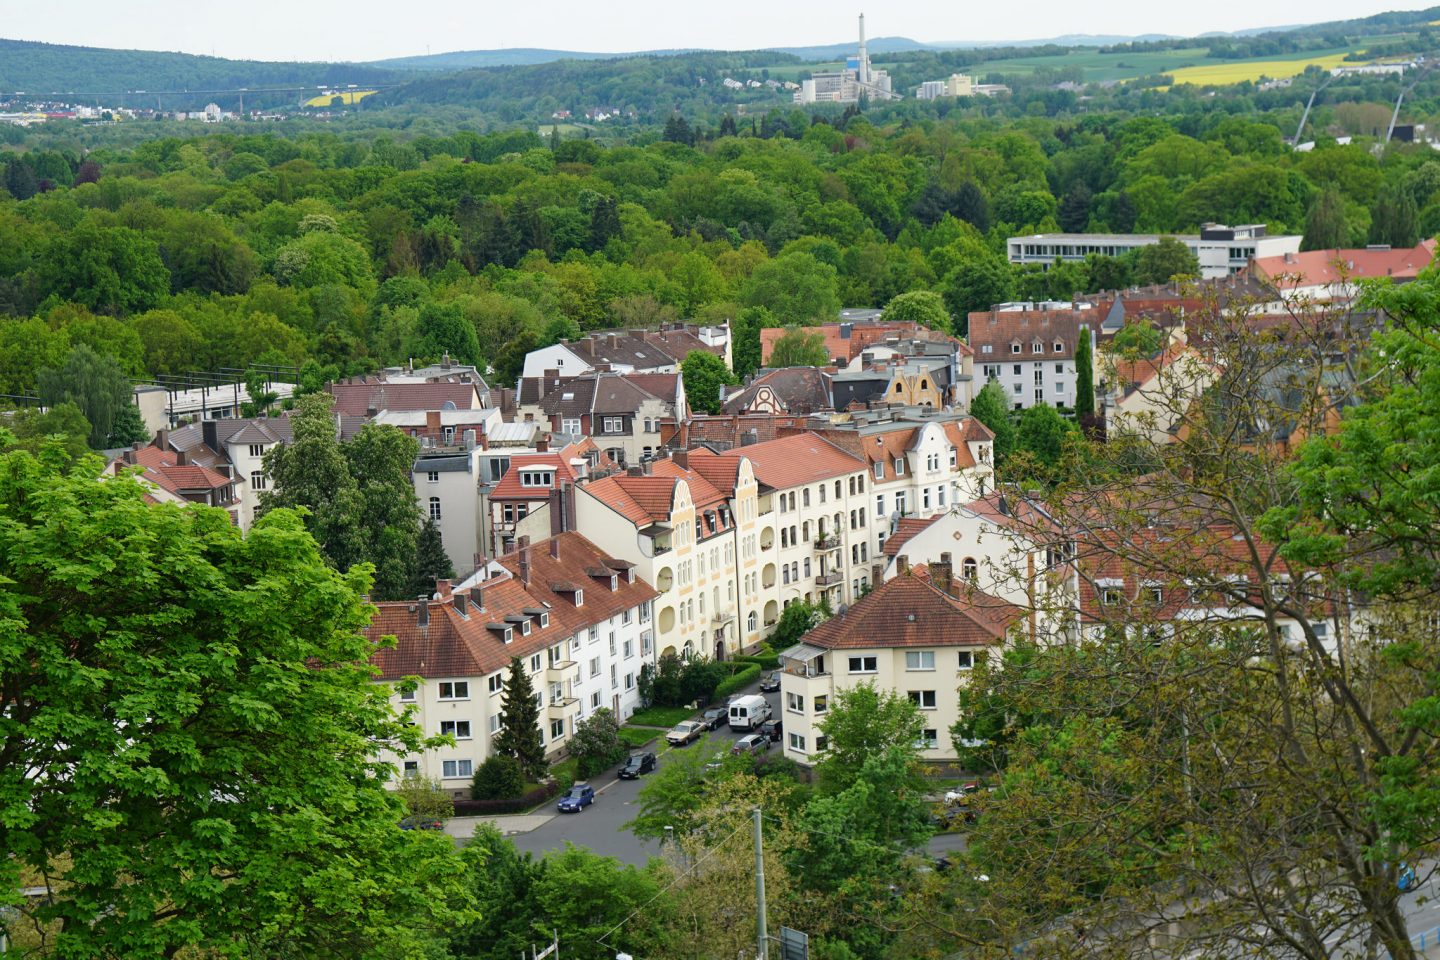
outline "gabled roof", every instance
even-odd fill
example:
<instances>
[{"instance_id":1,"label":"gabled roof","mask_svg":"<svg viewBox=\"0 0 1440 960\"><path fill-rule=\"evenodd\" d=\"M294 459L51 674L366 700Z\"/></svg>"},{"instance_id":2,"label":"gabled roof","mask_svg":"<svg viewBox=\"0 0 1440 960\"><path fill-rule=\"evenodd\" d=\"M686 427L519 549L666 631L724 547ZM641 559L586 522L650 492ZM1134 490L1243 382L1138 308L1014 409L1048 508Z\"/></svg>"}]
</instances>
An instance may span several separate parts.
<instances>
[{"instance_id":1,"label":"gabled roof","mask_svg":"<svg viewBox=\"0 0 1440 960\"><path fill-rule=\"evenodd\" d=\"M638 526L669 521L677 478L668 476L632 476L626 473L590 481L582 488L601 502L607 505Z\"/></svg>"},{"instance_id":2,"label":"gabled roof","mask_svg":"<svg viewBox=\"0 0 1440 960\"><path fill-rule=\"evenodd\" d=\"M551 487L522 486L520 475L522 471L542 468L554 472L553 485L557 485L562 481L574 482L576 478L565 451L514 455L510 459L510 464L504 475L490 495L491 500L540 500L548 498Z\"/></svg>"},{"instance_id":3,"label":"gabled roof","mask_svg":"<svg viewBox=\"0 0 1440 960\"><path fill-rule=\"evenodd\" d=\"M347 415L364 415L370 410L441 410L448 403L461 410L480 407L480 399L477 386L473 383L441 382L408 383L378 382L374 383L333 383L326 388L335 397L334 412Z\"/></svg>"},{"instance_id":4,"label":"gabled roof","mask_svg":"<svg viewBox=\"0 0 1440 960\"><path fill-rule=\"evenodd\" d=\"M803 644L824 649L961 646L993 645L1002 641L1009 626L1023 617L1023 611L962 581L951 579L948 593L933 582L923 566L884 582L849 606L847 611L830 618L801 637Z\"/></svg>"},{"instance_id":5,"label":"gabled roof","mask_svg":"<svg viewBox=\"0 0 1440 960\"><path fill-rule=\"evenodd\" d=\"M1412 279L1433 260L1436 241L1432 239L1408 249L1328 249L1259 258L1252 260L1251 269L1254 274L1282 292L1308 286L1326 286L1370 278Z\"/></svg>"},{"instance_id":6,"label":"gabled roof","mask_svg":"<svg viewBox=\"0 0 1440 960\"><path fill-rule=\"evenodd\" d=\"M737 458L743 456L751 461L757 480L773 489L783 489L866 470L866 463L812 431L729 450L714 456Z\"/></svg>"},{"instance_id":7,"label":"gabled roof","mask_svg":"<svg viewBox=\"0 0 1440 960\"><path fill-rule=\"evenodd\" d=\"M769 390L786 413L807 413L832 409L833 403L829 384L830 372L813 367L793 367L763 371L748 384L725 398L722 408L725 413L737 414L749 411L763 390Z\"/></svg>"},{"instance_id":8,"label":"gabled roof","mask_svg":"<svg viewBox=\"0 0 1440 960\"><path fill-rule=\"evenodd\" d=\"M578 532L566 532L530 546L529 584L524 591L533 599L532 608L543 606L550 612L552 623L558 618L570 633L604 622L613 616L660 595L652 586L637 577L628 582L624 570L627 565L615 560ZM520 555L512 552L498 560L515 578L520 576ZM576 608L574 602L574 586L583 590L583 604ZM616 590L610 590L610 576L616 574ZM552 556L551 543L557 544L559 557Z\"/></svg>"},{"instance_id":9,"label":"gabled roof","mask_svg":"<svg viewBox=\"0 0 1440 960\"><path fill-rule=\"evenodd\" d=\"M1066 360L1074 357L1080 326L1087 326L1091 331L1099 329L1104 315L1097 309L980 311L969 314L970 345L974 348L976 361L980 363ZM1032 353L1032 345L1037 339L1042 345L1041 353ZM1014 342L1022 346L1019 354L1012 353L1011 347ZM1058 340L1062 349L1056 352L1053 347ZM991 347L990 353L985 352L986 345Z\"/></svg>"},{"instance_id":10,"label":"gabled roof","mask_svg":"<svg viewBox=\"0 0 1440 960\"><path fill-rule=\"evenodd\" d=\"M895 557L909 540L927 528L942 516L938 514L926 519L904 517L899 520L893 533L886 539L883 552L886 557Z\"/></svg>"}]
</instances>

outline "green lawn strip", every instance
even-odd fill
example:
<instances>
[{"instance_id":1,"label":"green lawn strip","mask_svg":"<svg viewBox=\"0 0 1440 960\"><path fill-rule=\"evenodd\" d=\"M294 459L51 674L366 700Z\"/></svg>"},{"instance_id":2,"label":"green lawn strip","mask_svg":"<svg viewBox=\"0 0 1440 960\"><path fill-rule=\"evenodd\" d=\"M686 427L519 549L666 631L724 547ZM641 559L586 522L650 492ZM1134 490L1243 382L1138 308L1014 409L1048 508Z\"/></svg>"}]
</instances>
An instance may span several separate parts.
<instances>
[{"instance_id":1,"label":"green lawn strip","mask_svg":"<svg viewBox=\"0 0 1440 960\"><path fill-rule=\"evenodd\" d=\"M658 738L659 734L656 728L641 728L625 726L619 729L620 738L632 749L645 746Z\"/></svg>"},{"instance_id":2,"label":"green lawn strip","mask_svg":"<svg viewBox=\"0 0 1440 960\"><path fill-rule=\"evenodd\" d=\"M665 707L653 706L635 712L628 720L628 725L635 726L669 728L682 721L691 719L697 712L686 707Z\"/></svg>"}]
</instances>

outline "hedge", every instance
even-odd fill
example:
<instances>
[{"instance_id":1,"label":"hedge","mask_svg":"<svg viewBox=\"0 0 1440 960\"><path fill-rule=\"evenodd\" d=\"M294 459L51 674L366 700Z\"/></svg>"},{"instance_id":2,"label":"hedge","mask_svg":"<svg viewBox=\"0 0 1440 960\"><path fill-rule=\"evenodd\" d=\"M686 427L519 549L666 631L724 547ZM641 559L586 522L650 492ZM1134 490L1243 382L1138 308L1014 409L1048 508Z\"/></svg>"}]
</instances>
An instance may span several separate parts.
<instances>
[{"instance_id":1,"label":"hedge","mask_svg":"<svg viewBox=\"0 0 1440 960\"><path fill-rule=\"evenodd\" d=\"M738 655L732 658L734 661L758 664L762 670L774 670L779 668L779 658L777 652L767 643L758 647L755 653Z\"/></svg>"},{"instance_id":2,"label":"hedge","mask_svg":"<svg viewBox=\"0 0 1440 960\"><path fill-rule=\"evenodd\" d=\"M561 784L558 781L542 785L518 797L499 800L474 800L460 799L454 801L455 816L479 816L523 813L552 798L561 792Z\"/></svg>"},{"instance_id":3,"label":"hedge","mask_svg":"<svg viewBox=\"0 0 1440 960\"><path fill-rule=\"evenodd\" d=\"M750 662L718 685L714 693L714 699L720 700L757 681L762 673L761 664Z\"/></svg>"}]
</instances>

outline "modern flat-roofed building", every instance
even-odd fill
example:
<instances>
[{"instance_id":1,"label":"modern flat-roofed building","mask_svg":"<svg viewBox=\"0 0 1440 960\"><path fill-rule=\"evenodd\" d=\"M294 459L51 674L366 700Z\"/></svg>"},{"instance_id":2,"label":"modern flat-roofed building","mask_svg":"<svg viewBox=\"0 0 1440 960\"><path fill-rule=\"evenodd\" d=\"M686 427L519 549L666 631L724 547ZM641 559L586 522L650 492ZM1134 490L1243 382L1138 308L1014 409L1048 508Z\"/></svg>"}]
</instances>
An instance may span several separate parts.
<instances>
[{"instance_id":1,"label":"modern flat-roofed building","mask_svg":"<svg viewBox=\"0 0 1440 960\"><path fill-rule=\"evenodd\" d=\"M1213 279L1241 272L1252 258L1280 256L1298 253L1301 239L1299 235L1268 236L1265 225L1228 226L1217 224L1205 224L1198 235L1173 235L1197 255L1202 278ZM1158 242L1166 234L1083 234L1049 233L1012 237L1007 242L1008 260L1015 264L1037 264L1047 268L1056 261L1081 262L1090 254L1117 257Z\"/></svg>"}]
</instances>

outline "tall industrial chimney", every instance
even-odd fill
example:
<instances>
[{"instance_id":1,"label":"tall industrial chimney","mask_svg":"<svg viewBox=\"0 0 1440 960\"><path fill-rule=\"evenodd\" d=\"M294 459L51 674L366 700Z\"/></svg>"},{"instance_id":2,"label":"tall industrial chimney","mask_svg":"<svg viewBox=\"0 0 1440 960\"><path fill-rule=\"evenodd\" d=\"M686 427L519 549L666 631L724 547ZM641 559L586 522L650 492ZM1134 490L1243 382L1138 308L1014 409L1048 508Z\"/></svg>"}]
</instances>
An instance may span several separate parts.
<instances>
[{"instance_id":1,"label":"tall industrial chimney","mask_svg":"<svg viewBox=\"0 0 1440 960\"><path fill-rule=\"evenodd\" d=\"M857 77L859 83L863 86L868 86L870 82L868 54L866 47L865 18L863 12L859 16L859 43Z\"/></svg>"}]
</instances>

